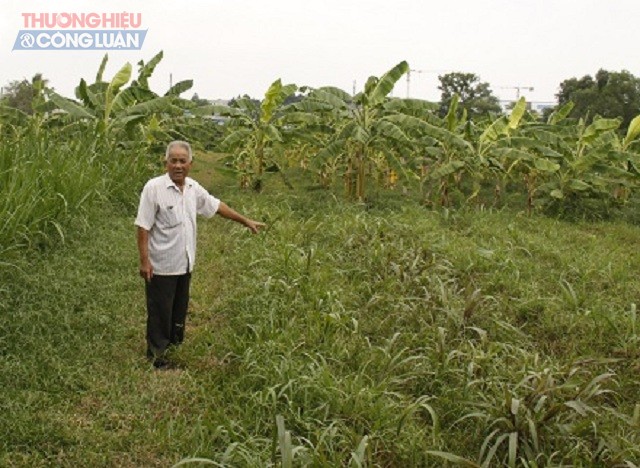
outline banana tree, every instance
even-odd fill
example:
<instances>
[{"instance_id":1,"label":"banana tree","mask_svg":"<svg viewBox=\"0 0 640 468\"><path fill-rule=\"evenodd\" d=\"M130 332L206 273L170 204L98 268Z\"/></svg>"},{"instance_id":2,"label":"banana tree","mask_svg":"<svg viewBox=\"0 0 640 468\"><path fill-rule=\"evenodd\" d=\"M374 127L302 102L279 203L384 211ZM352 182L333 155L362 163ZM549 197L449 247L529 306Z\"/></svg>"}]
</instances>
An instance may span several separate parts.
<instances>
[{"instance_id":1,"label":"banana tree","mask_svg":"<svg viewBox=\"0 0 640 468\"><path fill-rule=\"evenodd\" d=\"M294 84L283 85L280 78L271 84L261 102L245 97L236 99L232 106L206 106L196 110L198 115L214 114L229 118L228 126L231 131L221 144L222 148L233 153L235 169L241 174L240 186L245 188L251 185L258 192L262 187L263 177L269 154L275 143L282 142L283 118L288 108L283 102L299 88Z\"/></svg>"},{"instance_id":2,"label":"banana tree","mask_svg":"<svg viewBox=\"0 0 640 468\"><path fill-rule=\"evenodd\" d=\"M436 135L438 143L431 150L431 154L436 156L433 170L429 174L428 180L437 183L440 196L440 206L449 206L449 197L450 187L452 183L459 186L464 171L472 172L473 159L468 156L472 153L471 146L464 138L462 134L463 129L468 128L467 112L464 108L460 116L458 114L459 96L454 94L446 116L441 122L440 136Z\"/></svg>"},{"instance_id":3,"label":"banana tree","mask_svg":"<svg viewBox=\"0 0 640 468\"><path fill-rule=\"evenodd\" d=\"M520 98L513 108L510 114L497 118L487 126L477 140L477 154L480 161L496 179L494 191L496 203L500 204L502 194L508 178L520 169L523 175L527 192L527 205L529 212L533 205L534 195L538 173L557 169L554 164L547 159L549 152L534 138L527 139L519 136L520 129L526 127L526 102L524 98Z\"/></svg>"},{"instance_id":4,"label":"banana tree","mask_svg":"<svg viewBox=\"0 0 640 468\"><path fill-rule=\"evenodd\" d=\"M335 87L324 87L313 90L297 108L313 112L325 112L330 111L333 117L333 133L326 146L314 156L313 162L316 166L325 167L329 164L340 165L344 168L345 185L348 198L361 201L365 199L367 171L371 171L373 159L383 154L389 160L397 159L398 147L410 145L411 141L402 129L396 123L384 118L394 112L386 108L387 98L396 83L409 69L407 62L403 60L379 78L373 76L368 79L362 92L353 96Z\"/></svg>"},{"instance_id":5,"label":"banana tree","mask_svg":"<svg viewBox=\"0 0 640 468\"><path fill-rule=\"evenodd\" d=\"M635 174L627 167L638 157L627 149L637 135L631 126L626 138L622 142L616 132L621 122L617 119L606 119L596 118L589 126L582 120L576 122L565 119L571 109L570 103L550 117L547 123L530 122L522 126L518 135L511 137L506 144L494 149L494 155L502 155L508 165L506 171L510 175L519 174L523 176L527 191L527 210L531 213L534 203L534 195L547 208L564 210L589 199L604 201L610 200L614 192L613 187L629 187L634 184Z\"/></svg>"},{"instance_id":6,"label":"banana tree","mask_svg":"<svg viewBox=\"0 0 640 468\"><path fill-rule=\"evenodd\" d=\"M466 126L466 113L462 113L460 118L456 114L458 99L455 95L450 105L449 113L445 119L438 118L433 111L436 110L431 103L422 103L416 109L416 103L411 102L391 101L387 107L397 112L384 116L384 120L394 124L405 132L413 146L415 151L413 160L419 164L415 174L426 189L424 194L426 199L430 199L431 187L437 187L441 205L445 206L449 205L450 187L451 183L459 186L463 171L472 169L469 157L472 153L472 147L466 139L464 134Z\"/></svg>"},{"instance_id":7,"label":"banana tree","mask_svg":"<svg viewBox=\"0 0 640 468\"><path fill-rule=\"evenodd\" d=\"M616 201L619 188L629 189L637 184L638 172L632 170L638 162L638 155L628 151L630 145L640 132L640 129L630 126L626 137L621 140L618 134L621 119L595 118L589 126L581 119L575 127L576 134L573 150L560 161L560 168L548 182L540 187L542 192L546 195L546 202L549 207L563 210L590 199L599 200L605 202Z\"/></svg>"},{"instance_id":8,"label":"banana tree","mask_svg":"<svg viewBox=\"0 0 640 468\"><path fill-rule=\"evenodd\" d=\"M325 121L324 116L314 113L303 112L293 109L283 117L283 127L282 131L284 163L288 167L299 167L309 174L312 156L316 154L328 144L332 133L331 128ZM337 168L331 164L327 164L316 173L321 185L326 188L330 186Z\"/></svg>"},{"instance_id":9,"label":"banana tree","mask_svg":"<svg viewBox=\"0 0 640 468\"><path fill-rule=\"evenodd\" d=\"M638 186L640 175L640 153L632 148L637 147L640 134L640 115L634 118L627 129L626 135L623 137L613 132L609 133L612 148L609 153L609 158L612 162L612 168L616 173L617 177L612 182L614 186L612 193L613 198L620 202L626 202L632 189Z\"/></svg>"},{"instance_id":10,"label":"banana tree","mask_svg":"<svg viewBox=\"0 0 640 468\"><path fill-rule=\"evenodd\" d=\"M89 84L82 78L76 90L77 101L65 98L50 90L47 94L49 98L57 107L65 112L72 121L92 124L97 137L102 138L113 136L122 140L133 141L138 137L136 130L137 126L155 115L167 114L182 115L183 111L175 105L179 93L189 89L192 84L190 80L176 84L163 96L159 96L148 88L147 80L162 57L162 51L146 65L141 60L138 79L126 87L132 76L132 67L130 63L123 65L110 81L103 81L103 75L109 56L105 55L99 67L94 84Z\"/></svg>"}]
</instances>

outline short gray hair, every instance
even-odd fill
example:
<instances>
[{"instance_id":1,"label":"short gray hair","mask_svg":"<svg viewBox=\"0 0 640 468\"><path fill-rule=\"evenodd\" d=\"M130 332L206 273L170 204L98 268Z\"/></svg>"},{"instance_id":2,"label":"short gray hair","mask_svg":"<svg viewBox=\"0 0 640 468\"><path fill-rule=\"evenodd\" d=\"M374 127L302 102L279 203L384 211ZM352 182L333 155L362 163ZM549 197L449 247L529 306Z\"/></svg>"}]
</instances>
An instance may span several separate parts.
<instances>
[{"instance_id":1,"label":"short gray hair","mask_svg":"<svg viewBox=\"0 0 640 468\"><path fill-rule=\"evenodd\" d=\"M188 154L188 162L192 162L192 150L190 145L188 142L181 140L174 140L167 145L167 147L165 155L165 161L168 161L170 152L171 150L174 146L178 146L183 148L187 150Z\"/></svg>"}]
</instances>

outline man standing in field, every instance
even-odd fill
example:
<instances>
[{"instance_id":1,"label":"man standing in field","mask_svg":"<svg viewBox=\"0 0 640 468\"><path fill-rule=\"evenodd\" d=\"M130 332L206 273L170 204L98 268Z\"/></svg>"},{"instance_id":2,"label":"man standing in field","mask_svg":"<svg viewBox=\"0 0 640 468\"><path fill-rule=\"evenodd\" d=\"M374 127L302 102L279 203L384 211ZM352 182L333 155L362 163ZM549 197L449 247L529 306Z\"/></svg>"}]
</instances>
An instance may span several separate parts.
<instances>
[{"instance_id":1,"label":"man standing in field","mask_svg":"<svg viewBox=\"0 0 640 468\"><path fill-rule=\"evenodd\" d=\"M244 217L210 194L196 181L188 177L192 162L192 151L190 145L183 141L173 141L167 146L165 158L166 173L147 182L142 192L135 224L137 228L137 242L140 260L139 272L145 281L147 312L147 357L153 360L154 367L163 368L169 365L165 355L169 345L179 345L183 340L188 305L191 273L195 262L196 246L196 214L210 218L216 214L244 225L253 233L257 233L265 224Z\"/></svg>"}]
</instances>

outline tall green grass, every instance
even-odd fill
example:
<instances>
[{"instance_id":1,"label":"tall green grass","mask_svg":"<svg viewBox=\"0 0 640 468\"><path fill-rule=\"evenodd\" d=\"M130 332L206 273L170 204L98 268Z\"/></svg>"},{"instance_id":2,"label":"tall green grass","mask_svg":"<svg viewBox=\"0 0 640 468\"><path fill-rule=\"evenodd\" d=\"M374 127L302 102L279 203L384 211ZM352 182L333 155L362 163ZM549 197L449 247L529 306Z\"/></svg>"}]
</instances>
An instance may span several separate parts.
<instances>
[{"instance_id":1,"label":"tall green grass","mask_svg":"<svg viewBox=\"0 0 640 468\"><path fill-rule=\"evenodd\" d=\"M236 386L225 406L240 398L239 413L255 415L254 433L263 434L264 456L251 459L257 465L269 460L266 444L276 414L283 417L292 438L299 464L327 466L347 465L361 442L367 437L367 461L376 466L440 466L442 460L463 457L471 463L499 466L517 463L605 463L638 457L633 419L638 381L633 370L638 361L617 359L620 343L635 336L628 314L640 285L629 273L639 266L631 246L621 242L638 230L624 225L573 225L539 218L514 217L513 213L463 212L444 216L410 205L399 211L347 206L315 195L316 200L296 194L261 208L271 226L264 238L240 240L236 251L246 266L239 289L217 309L230 323L223 330L218 353L227 353L226 378ZM606 241L592 231L609 235ZM248 452L260 450L253 442ZM612 249L622 256L611 259Z\"/></svg>"},{"instance_id":2,"label":"tall green grass","mask_svg":"<svg viewBox=\"0 0 640 468\"><path fill-rule=\"evenodd\" d=\"M101 143L90 132L72 137L57 138L52 131L45 131L31 126L25 128L21 134L13 136L5 135L0 142L0 236L0 253L23 247L38 247L65 239L66 231L76 224L84 222L88 210L95 209L97 201L131 202L135 197L132 185L137 186L146 172L146 162L141 148L123 149L114 144Z\"/></svg>"},{"instance_id":3,"label":"tall green grass","mask_svg":"<svg viewBox=\"0 0 640 468\"><path fill-rule=\"evenodd\" d=\"M297 186L294 191L268 183L261 196L237 192L232 181L210 176L211 166L197 157L193 175L234 208L269 224L268 230L254 237L241 227L218 218L200 223L199 249L185 344L171 356L183 370L156 373L144 358L144 291L137 273L132 211L110 209L101 217L90 217L91 236L77 237L13 273L0 308L5 321L0 338L0 405L9 418L0 418L0 466L207 466L438 466L462 464L468 466L632 466L640 457L638 389L638 328L635 304L640 284L633 272L640 267L633 241L639 228L622 223L569 223L503 211L431 211L393 194L366 206L345 203L328 193Z\"/></svg>"}]
</instances>

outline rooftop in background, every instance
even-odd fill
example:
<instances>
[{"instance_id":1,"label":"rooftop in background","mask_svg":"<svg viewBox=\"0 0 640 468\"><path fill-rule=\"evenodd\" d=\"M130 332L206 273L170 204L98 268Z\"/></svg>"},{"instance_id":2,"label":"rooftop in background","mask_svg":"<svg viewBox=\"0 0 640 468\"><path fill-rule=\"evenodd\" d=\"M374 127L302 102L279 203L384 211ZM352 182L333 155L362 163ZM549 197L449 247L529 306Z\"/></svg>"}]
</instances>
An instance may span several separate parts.
<instances>
[{"instance_id":1,"label":"rooftop in background","mask_svg":"<svg viewBox=\"0 0 640 468\"><path fill-rule=\"evenodd\" d=\"M541 113L546 109L555 107L558 103L555 101L527 101L527 109L535 111ZM509 112L513 107L517 101L513 100L500 100L499 103L501 107L504 112Z\"/></svg>"}]
</instances>

